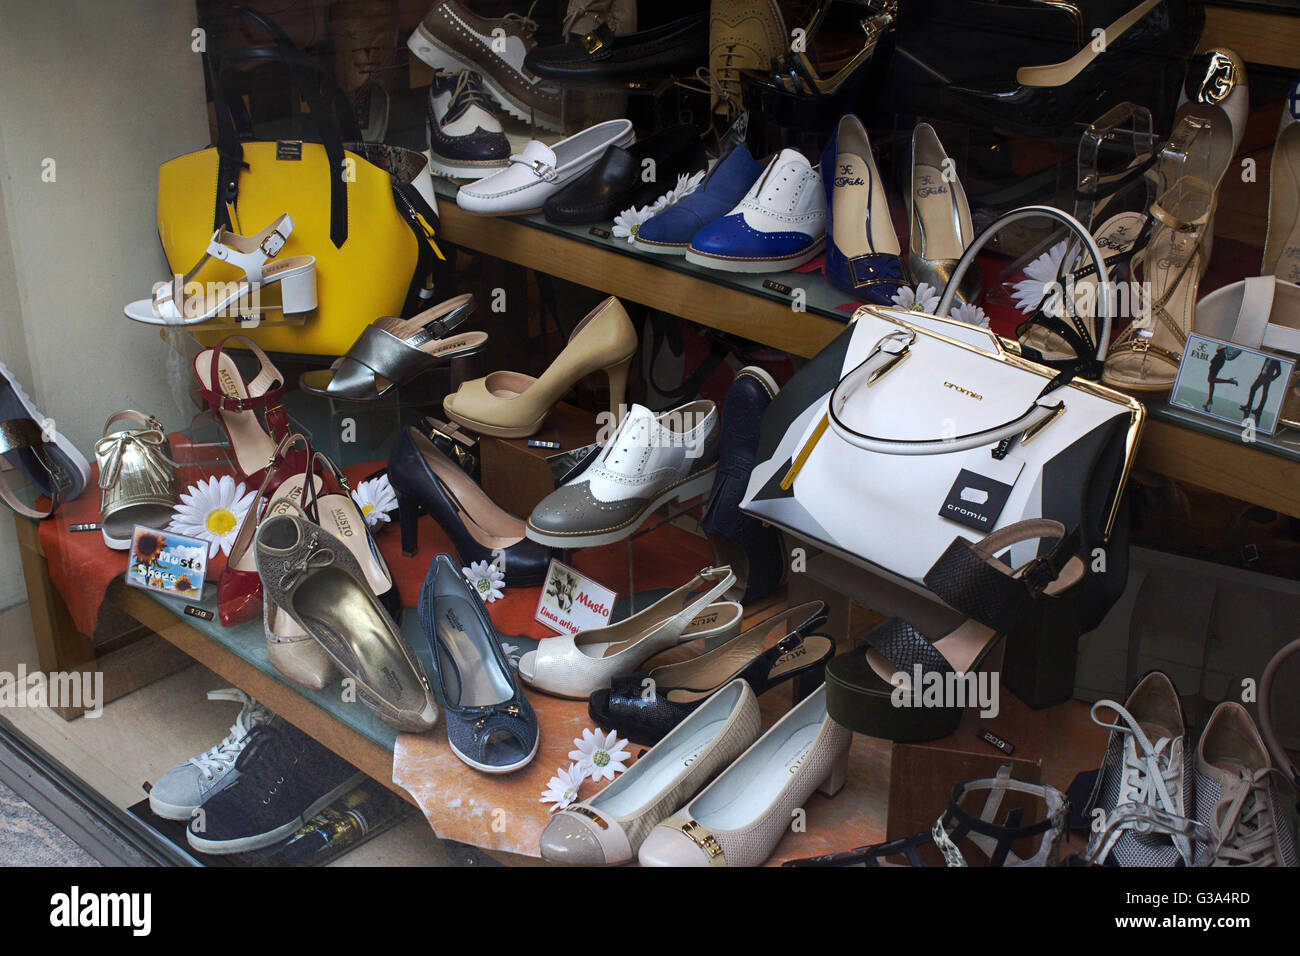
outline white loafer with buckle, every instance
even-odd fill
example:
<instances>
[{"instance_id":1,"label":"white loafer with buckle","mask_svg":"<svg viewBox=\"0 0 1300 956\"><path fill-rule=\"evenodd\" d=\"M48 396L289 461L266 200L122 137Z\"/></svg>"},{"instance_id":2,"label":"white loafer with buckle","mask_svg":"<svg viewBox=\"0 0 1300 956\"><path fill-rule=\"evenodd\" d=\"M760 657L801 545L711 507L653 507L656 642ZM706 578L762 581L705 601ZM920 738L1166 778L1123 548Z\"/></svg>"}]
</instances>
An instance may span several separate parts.
<instances>
[{"instance_id":1,"label":"white loafer with buckle","mask_svg":"<svg viewBox=\"0 0 1300 956\"><path fill-rule=\"evenodd\" d=\"M592 798L557 812L540 837L540 852L548 862L581 865L621 864L635 859L639 846L655 825L675 811L717 773L730 764L757 739L762 724L757 699L745 680L737 678L721 688L605 789Z\"/></svg>"},{"instance_id":2,"label":"white loafer with buckle","mask_svg":"<svg viewBox=\"0 0 1300 956\"><path fill-rule=\"evenodd\" d=\"M530 141L519 155L511 156L507 167L476 182L461 186L457 194L457 206L468 212L486 215L508 215L539 211L547 198L589 169L610 146L626 147L634 142L632 122L626 119L616 119L597 124L556 143L553 147L536 140Z\"/></svg>"},{"instance_id":3,"label":"white loafer with buckle","mask_svg":"<svg viewBox=\"0 0 1300 956\"><path fill-rule=\"evenodd\" d=\"M765 862L789 828L793 809L804 807L815 789L831 798L845 784L852 731L831 720L825 710L825 684L790 711L682 809L655 827L640 846L638 857L641 866L758 866Z\"/></svg>"}]
</instances>

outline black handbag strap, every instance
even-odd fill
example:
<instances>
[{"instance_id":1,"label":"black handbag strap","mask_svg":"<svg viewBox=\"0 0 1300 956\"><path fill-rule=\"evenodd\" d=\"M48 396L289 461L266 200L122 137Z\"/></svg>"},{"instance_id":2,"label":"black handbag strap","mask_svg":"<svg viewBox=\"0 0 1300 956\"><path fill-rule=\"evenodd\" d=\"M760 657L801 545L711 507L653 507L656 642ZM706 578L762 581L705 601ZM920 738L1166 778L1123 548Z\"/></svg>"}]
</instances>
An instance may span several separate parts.
<instances>
[{"instance_id":1,"label":"black handbag strap","mask_svg":"<svg viewBox=\"0 0 1300 956\"><path fill-rule=\"evenodd\" d=\"M308 107L312 123L328 158L330 206L330 238L336 247L341 247L348 237L347 184L344 175L344 152L342 131L361 139L351 109L339 110L341 95L331 96L333 109L327 108L317 76L329 76L312 59L295 47L286 33L266 15L247 7L236 7L221 16L241 15L258 24L273 40L273 46L254 46L222 54L216 61L206 50L203 54L217 122L218 190L213 229L223 226L234 228L229 211L237 206L240 171L245 168L238 119L243 112L232 109L222 81L224 69L235 62L280 62L288 68L293 85ZM245 134L251 132L244 113Z\"/></svg>"}]
</instances>

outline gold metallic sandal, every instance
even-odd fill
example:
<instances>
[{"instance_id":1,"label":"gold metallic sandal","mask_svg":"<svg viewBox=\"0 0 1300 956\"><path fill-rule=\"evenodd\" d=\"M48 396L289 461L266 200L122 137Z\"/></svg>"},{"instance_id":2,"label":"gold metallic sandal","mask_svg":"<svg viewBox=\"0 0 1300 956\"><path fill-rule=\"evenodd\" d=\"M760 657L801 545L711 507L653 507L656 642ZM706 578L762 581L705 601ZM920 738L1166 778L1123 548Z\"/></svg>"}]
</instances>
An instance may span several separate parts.
<instances>
[{"instance_id":1,"label":"gold metallic sandal","mask_svg":"<svg viewBox=\"0 0 1300 956\"><path fill-rule=\"evenodd\" d=\"M134 527L139 525L159 530L166 528L178 499L172 487L176 466L164 428L155 418L134 410L122 410L109 417L104 427L104 436L95 445L101 495L101 530L106 546L116 550L129 550Z\"/></svg>"},{"instance_id":2,"label":"gold metallic sandal","mask_svg":"<svg viewBox=\"0 0 1300 956\"><path fill-rule=\"evenodd\" d=\"M1102 379L1106 385L1128 391L1165 392L1172 388L1195 315L1197 292L1205 253L1203 242L1216 203L1211 186L1202 180L1185 176L1150 207L1155 226L1140 263L1144 290L1141 313L1110 346Z\"/></svg>"}]
</instances>

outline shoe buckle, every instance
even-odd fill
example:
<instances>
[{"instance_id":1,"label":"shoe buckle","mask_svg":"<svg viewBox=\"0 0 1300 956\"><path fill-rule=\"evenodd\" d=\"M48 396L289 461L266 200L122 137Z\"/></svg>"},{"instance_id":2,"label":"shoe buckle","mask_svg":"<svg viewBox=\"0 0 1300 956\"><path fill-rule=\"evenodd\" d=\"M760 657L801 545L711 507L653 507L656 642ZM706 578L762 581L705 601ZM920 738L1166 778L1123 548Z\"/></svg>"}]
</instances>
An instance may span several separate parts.
<instances>
[{"instance_id":1,"label":"shoe buckle","mask_svg":"<svg viewBox=\"0 0 1300 956\"><path fill-rule=\"evenodd\" d=\"M796 631L788 635L776 644L774 648L778 660L782 657L799 647L803 642L803 635Z\"/></svg>"},{"instance_id":2,"label":"shoe buckle","mask_svg":"<svg viewBox=\"0 0 1300 956\"><path fill-rule=\"evenodd\" d=\"M268 257L274 257L284 246L287 238L277 231L274 231L263 239L259 245L259 249Z\"/></svg>"},{"instance_id":3,"label":"shoe buckle","mask_svg":"<svg viewBox=\"0 0 1300 956\"><path fill-rule=\"evenodd\" d=\"M1022 568L1021 580L1024 581L1032 596L1036 597L1044 590L1057 578L1059 571L1051 555L1036 557Z\"/></svg>"},{"instance_id":4,"label":"shoe buckle","mask_svg":"<svg viewBox=\"0 0 1300 956\"><path fill-rule=\"evenodd\" d=\"M546 163L539 160L533 160L530 165L532 170L537 177L545 181L550 182L554 181L557 175L555 168Z\"/></svg>"}]
</instances>

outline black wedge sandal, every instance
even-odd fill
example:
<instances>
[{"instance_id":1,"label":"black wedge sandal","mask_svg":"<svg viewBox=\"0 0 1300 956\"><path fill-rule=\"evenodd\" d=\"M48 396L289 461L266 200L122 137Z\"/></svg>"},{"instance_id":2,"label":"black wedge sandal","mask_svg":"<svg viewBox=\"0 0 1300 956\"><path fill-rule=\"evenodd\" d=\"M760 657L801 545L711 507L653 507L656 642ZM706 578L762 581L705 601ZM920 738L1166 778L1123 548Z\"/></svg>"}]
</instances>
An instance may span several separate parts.
<instances>
[{"instance_id":1,"label":"black wedge sandal","mask_svg":"<svg viewBox=\"0 0 1300 956\"><path fill-rule=\"evenodd\" d=\"M920 742L942 738L955 731L965 708L982 702L975 673L1001 671L1002 638L1083 578L1085 567L1077 555L1081 539L1077 530L1067 534L1062 523L1046 519L1028 519L994 531L976 544L957 536L924 577L925 585L954 609L967 615L967 621L933 643L905 620L893 616L857 640L857 648L832 660L826 668L828 714L838 723L864 735L900 742ZM997 556L1018 543L1038 539L1056 539L1055 546L1015 569Z\"/></svg>"},{"instance_id":2,"label":"black wedge sandal","mask_svg":"<svg viewBox=\"0 0 1300 956\"><path fill-rule=\"evenodd\" d=\"M995 776L966 782L956 786L949 806L930 830L901 839L822 856L785 862L786 867L877 867L888 866L925 867L937 866L966 867L974 857L978 865L992 867L1042 867L1060 865L1060 847L1069 816L1069 803L1065 795L1051 786L1030 784L1010 778L1011 764L1002 764ZM1024 806L1009 806L1001 823L994 822L1008 794L1021 794L1043 804L1045 812L1035 821L1023 824ZM978 816L963 808L962 803L969 794L988 790L988 795ZM1022 804L1029 801L1013 799L1013 803Z\"/></svg>"}]
</instances>

